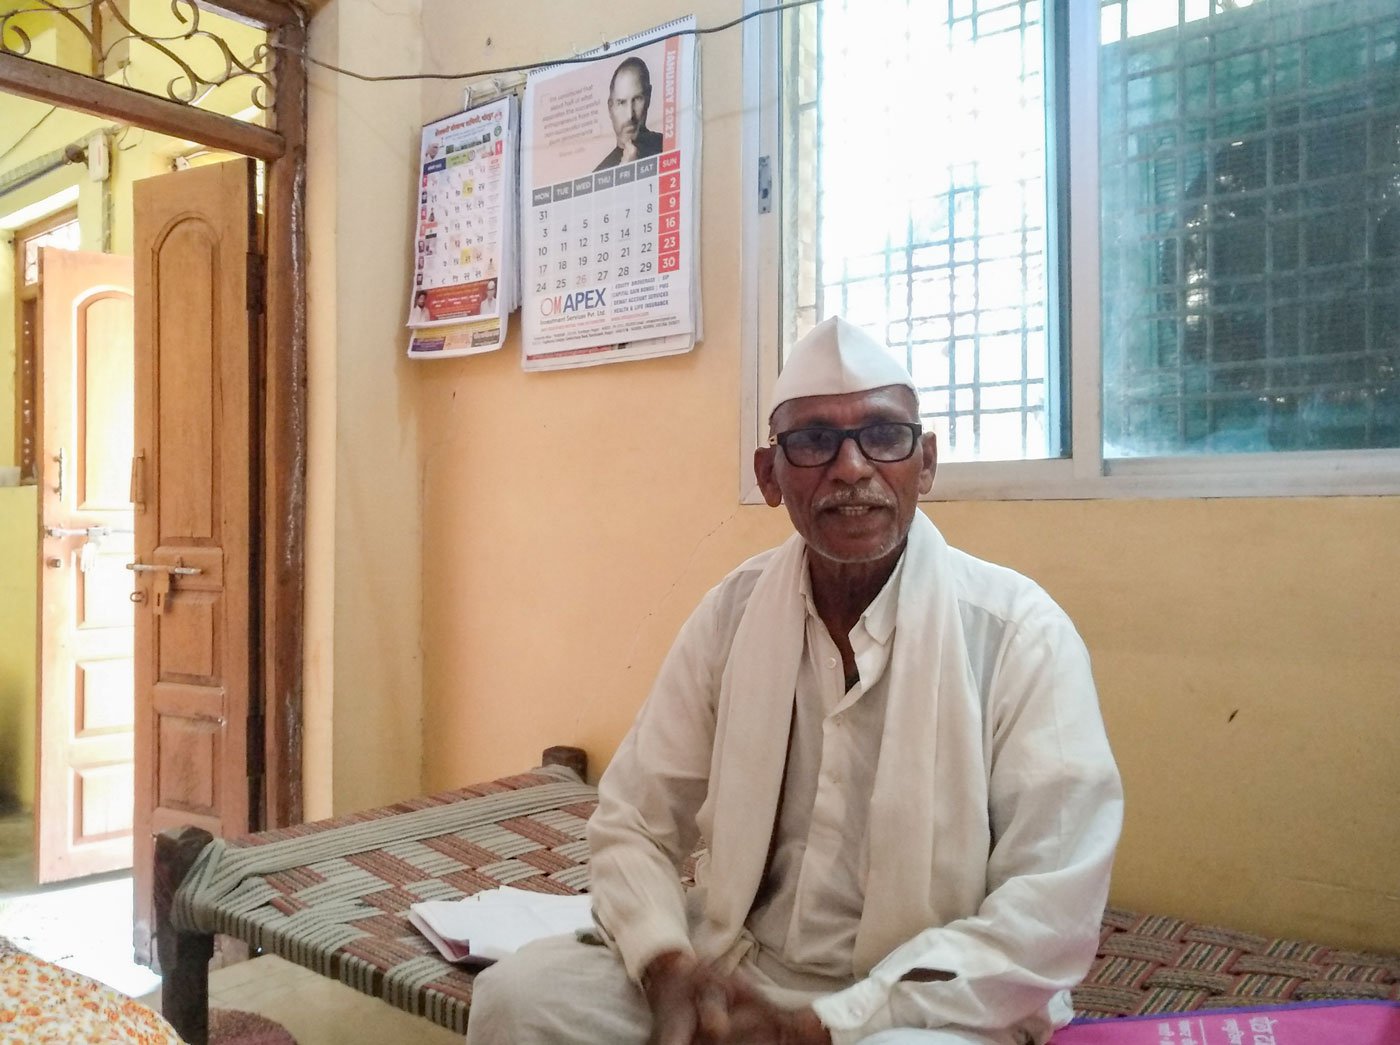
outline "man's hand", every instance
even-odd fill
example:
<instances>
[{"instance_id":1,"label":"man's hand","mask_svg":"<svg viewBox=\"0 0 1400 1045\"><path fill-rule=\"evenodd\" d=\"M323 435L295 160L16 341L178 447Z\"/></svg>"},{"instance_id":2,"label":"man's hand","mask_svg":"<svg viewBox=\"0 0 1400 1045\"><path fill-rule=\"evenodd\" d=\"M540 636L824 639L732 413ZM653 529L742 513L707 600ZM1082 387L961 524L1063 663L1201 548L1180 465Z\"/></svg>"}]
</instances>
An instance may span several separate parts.
<instances>
[{"instance_id":1,"label":"man's hand","mask_svg":"<svg viewBox=\"0 0 1400 1045\"><path fill-rule=\"evenodd\" d=\"M661 954L648 965L643 977L643 988L654 1017L650 1045L830 1045L830 1035L811 1009L787 1010L774 1005L737 977L718 977L689 955L674 951Z\"/></svg>"},{"instance_id":2,"label":"man's hand","mask_svg":"<svg viewBox=\"0 0 1400 1045\"><path fill-rule=\"evenodd\" d=\"M712 1025L706 1018L707 1010L701 1009L701 1028L711 1034L703 1041L717 1045L830 1045L831 1037L811 1008L790 1010L777 1007L751 986L732 976L723 983L727 1010L723 1026Z\"/></svg>"},{"instance_id":3,"label":"man's hand","mask_svg":"<svg viewBox=\"0 0 1400 1045\"><path fill-rule=\"evenodd\" d=\"M653 1016L650 1045L691 1045L698 1040L699 1021L697 1003L699 992L709 978L708 973L694 957L678 951L668 951L659 955L648 964L642 976L642 987Z\"/></svg>"}]
</instances>

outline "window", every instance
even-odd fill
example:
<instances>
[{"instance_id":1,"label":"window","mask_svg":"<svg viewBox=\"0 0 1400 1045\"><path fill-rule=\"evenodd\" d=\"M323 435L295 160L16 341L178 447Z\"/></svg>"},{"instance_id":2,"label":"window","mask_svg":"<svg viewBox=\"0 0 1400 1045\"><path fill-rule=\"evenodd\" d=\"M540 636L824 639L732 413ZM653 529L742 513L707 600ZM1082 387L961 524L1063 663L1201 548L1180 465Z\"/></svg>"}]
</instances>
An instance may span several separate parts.
<instances>
[{"instance_id":1,"label":"window","mask_svg":"<svg viewBox=\"0 0 1400 1045\"><path fill-rule=\"evenodd\" d=\"M16 237L20 266L22 287L30 287L38 284L40 277L40 249L49 246L69 250L77 250L81 244L78 219L69 212L55 225L27 236L23 229Z\"/></svg>"},{"instance_id":2,"label":"window","mask_svg":"<svg viewBox=\"0 0 1400 1045\"><path fill-rule=\"evenodd\" d=\"M765 394L788 346L817 319L839 312L882 337L919 383L925 425L940 434L939 496L1209 495L1400 491L1400 23L1389 0L951 0L830 0L753 20L747 44L753 158L765 157L774 185L757 184L747 246L751 358L745 447L766 435Z\"/></svg>"},{"instance_id":3,"label":"window","mask_svg":"<svg viewBox=\"0 0 1400 1045\"><path fill-rule=\"evenodd\" d=\"M782 93L783 140L797 145L784 156L782 192L782 255L792 303L785 344L833 311L882 335L904 357L922 390L924 417L938 431L944 456L954 460L1045 458L1059 453L1054 404L1048 402L1050 339L1047 328L1046 129L1043 89L1044 44L1037 3L963 4L882 4L876 19L867 0L824 0L787 20L802 57L785 63Z\"/></svg>"},{"instance_id":4,"label":"window","mask_svg":"<svg viewBox=\"0 0 1400 1045\"><path fill-rule=\"evenodd\" d=\"M16 462L23 483L36 481L37 472L36 453L37 449L39 337L40 251L44 246L75 250L80 246L80 232L76 209L71 208L16 230L14 242L14 291L16 335L15 382L15 406Z\"/></svg>"}]
</instances>

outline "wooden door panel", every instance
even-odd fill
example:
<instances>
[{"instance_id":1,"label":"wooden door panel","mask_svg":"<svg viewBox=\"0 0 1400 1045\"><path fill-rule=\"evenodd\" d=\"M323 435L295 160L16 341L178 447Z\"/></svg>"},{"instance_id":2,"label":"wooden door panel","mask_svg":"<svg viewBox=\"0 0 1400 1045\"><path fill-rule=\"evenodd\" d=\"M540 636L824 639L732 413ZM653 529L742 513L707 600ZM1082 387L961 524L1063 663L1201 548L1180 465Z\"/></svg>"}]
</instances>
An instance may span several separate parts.
<instances>
[{"instance_id":1,"label":"wooden door panel","mask_svg":"<svg viewBox=\"0 0 1400 1045\"><path fill-rule=\"evenodd\" d=\"M213 720L226 717L223 706L225 694L222 682L225 632L222 626L224 596L223 557L219 548L191 544L177 546L167 545L157 549L147 560L156 564L200 569L199 575L173 577L164 612L154 618L157 672L156 693L168 682L201 686L205 706L200 713Z\"/></svg>"},{"instance_id":2,"label":"wooden door panel","mask_svg":"<svg viewBox=\"0 0 1400 1045\"><path fill-rule=\"evenodd\" d=\"M133 665L131 658L115 658L111 659L80 663L76 685L76 708L75 719L78 736L93 737L114 732L131 731L134 727L134 688Z\"/></svg>"},{"instance_id":3,"label":"wooden door panel","mask_svg":"<svg viewBox=\"0 0 1400 1045\"><path fill-rule=\"evenodd\" d=\"M112 627L131 628L133 623L132 593L135 589L135 576L126 566L132 561L133 543L130 535L114 534L101 539L95 550L89 552L86 569L82 569L81 556L78 573L75 579L77 603L76 615L78 627L87 630ZM131 679L123 684L125 690L131 690ZM130 654L129 635L124 646Z\"/></svg>"},{"instance_id":4,"label":"wooden door panel","mask_svg":"<svg viewBox=\"0 0 1400 1045\"><path fill-rule=\"evenodd\" d=\"M157 741L158 788L157 803L166 812L189 813L216 818L219 810L218 778L208 768L218 762L220 734L218 720L199 714L203 700L183 702L177 699L180 694L166 689L157 695L159 726ZM196 714L181 713L178 706L182 703L196 704Z\"/></svg>"},{"instance_id":5,"label":"wooden door panel","mask_svg":"<svg viewBox=\"0 0 1400 1045\"><path fill-rule=\"evenodd\" d=\"M129 473L134 441L134 326L132 297L129 292L97 294L83 304L77 318L79 329L75 367L80 399L89 407L78 419L79 456L76 461L77 498L83 510L130 510ZM102 352L90 352L89 327L116 333L102 338ZM102 390L101 396L87 396L89 388Z\"/></svg>"},{"instance_id":6,"label":"wooden door panel","mask_svg":"<svg viewBox=\"0 0 1400 1045\"><path fill-rule=\"evenodd\" d=\"M178 445L178 461L165 459L156 475L156 495L162 544L182 537L185 544L218 539L217 485L208 481L214 471L216 381L219 377L219 314L213 292L218 258L216 231L199 218L188 218L173 229L162 244L153 279L177 278L185 294L160 294L155 305L160 336L157 342L154 391L162 453ZM235 352L247 353L247 344L233 347ZM207 479L203 482L189 482L190 475Z\"/></svg>"},{"instance_id":7,"label":"wooden door panel","mask_svg":"<svg viewBox=\"0 0 1400 1045\"><path fill-rule=\"evenodd\" d=\"M130 761L101 766L93 766L77 771L75 802L77 837L80 842L93 843L120 837L130 838L133 824L133 805L131 801L134 781L134 767Z\"/></svg>"},{"instance_id":8,"label":"wooden door panel","mask_svg":"<svg viewBox=\"0 0 1400 1045\"><path fill-rule=\"evenodd\" d=\"M133 810L133 614L131 573L125 568L133 549L128 477L132 442L133 332L132 267L128 258L44 248L41 254L40 320L41 458L44 463L40 502L43 536L40 596L40 698L35 866L38 881L49 882L131 866ZM80 536L91 528L114 531L96 540Z\"/></svg>"},{"instance_id":9,"label":"wooden door panel","mask_svg":"<svg viewBox=\"0 0 1400 1045\"><path fill-rule=\"evenodd\" d=\"M151 959L153 834L170 827L193 823L217 835L236 835L255 827L250 797L249 722L256 709L252 606L256 399L253 389L259 370L248 277L254 229L252 164L236 161L143 180L134 186L137 302L136 343L136 456L146 462L137 496L136 553L142 567L136 634L136 948L139 960Z\"/></svg>"},{"instance_id":10,"label":"wooden door panel","mask_svg":"<svg viewBox=\"0 0 1400 1045\"><path fill-rule=\"evenodd\" d=\"M161 676L156 686L169 682L203 685L205 699L209 704L212 719L222 718L223 694L219 681L221 656L218 628L219 609L217 597L206 593L191 593L181 592L177 599L172 597L170 601L179 603L176 610L167 609L164 619L157 622Z\"/></svg>"}]
</instances>

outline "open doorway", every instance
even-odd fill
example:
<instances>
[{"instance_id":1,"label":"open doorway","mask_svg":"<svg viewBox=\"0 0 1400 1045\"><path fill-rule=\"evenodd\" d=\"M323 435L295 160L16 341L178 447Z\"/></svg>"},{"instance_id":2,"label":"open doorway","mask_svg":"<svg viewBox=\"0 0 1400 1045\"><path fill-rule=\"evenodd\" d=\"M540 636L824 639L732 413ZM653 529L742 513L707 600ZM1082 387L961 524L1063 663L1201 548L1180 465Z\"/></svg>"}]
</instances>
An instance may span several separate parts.
<instances>
[{"instance_id":1,"label":"open doorway","mask_svg":"<svg viewBox=\"0 0 1400 1045\"><path fill-rule=\"evenodd\" d=\"M45 374L33 372L31 464L26 470L20 314L0 299L0 411L14 415L0 430L0 637L0 703L0 798L1 838L39 841L8 861L0 840L0 867L27 869L27 881L92 872L95 866L52 854L87 846L106 847L127 897L124 954L150 963L154 834L186 822L223 834L301 822L300 746L305 396L304 176L306 8L292 0L207 0L171 6L160 0L91 0L78 7L0 5L0 218L0 266L13 278L15 238L76 203L79 252L36 242L40 303L46 295L45 268L96 278L69 280L51 327L68 332L54 370L70 369L69 391L109 393L97 419L80 406L59 440L45 433ZM78 631L110 633L135 606L134 686L112 649L85 651L54 669L42 653L47 632L45 569L67 578ZM80 506L133 512L135 534L124 534L124 518L97 513L47 521L43 499L60 488ZM58 846L46 846L45 759L58 766ZM123 470L124 438L93 435L134 415L135 449ZM134 357L134 410L115 362L129 343ZM84 270L84 257L111 263L129 254L132 273ZM67 701L45 700L46 681L75 677ZM135 338L92 339L123 327L126 299L135 317ZM107 746L87 765L72 746L78 738ZM46 732L46 713L57 706L67 719ZM134 773L123 766L127 736L134 746ZM17 298L11 280L0 280L0 298ZM69 903L63 917L81 922L87 914ZM125 801L125 778L134 775L135 803ZM104 667L112 688L95 691ZM33 357L46 358L40 329Z\"/></svg>"},{"instance_id":2,"label":"open doorway","mask_svg":"<svg viewBox=\"0 0 1400 1045\"><path fill-rule=\"evenodd\" d=\"M137 570L133 502L140 499L141 456L134 452L135 364L134 198L139 182L237 158L184 140L12 96L0 96L12 141L0 137L0 279L0 329L4 329L0 422L0 578L0 872L0 932L28 950L137 995L153 987L153 975L133 964L133 929L142 905L132 886L133 829L143 822L135 764L139 718L150 713L137 694L133 618L156 587ZM188 752L214 733L173 733L156 759L174 775L196 773ZM196 374L167 386L164 405L150 403L146 413L190 425L177 404L198 394ZM176 623L202 620L212 596L191 591L186 613L169 616ZM242 781L235 831L248 829L246 782ZM145 838L151 834L151 804L161 805L149 783L145 787ZM256 371L252 342L245 338L243 367ZM168 496L199 487L177 481L162 488ZM188 432L194 442L213 431L196 423ZM244 499L255 498L251 470L244 478ZM193 820L201 811L193 799L180 804ZM251 428L240 437L245 457L251 454ZM184 678L180 697L189 698L193 679ZM237 256L242 280L248 240ZM147 770L155 752L147 733ZM202 711L202 722L223 717Z\"/></svg>"}]
</instances>

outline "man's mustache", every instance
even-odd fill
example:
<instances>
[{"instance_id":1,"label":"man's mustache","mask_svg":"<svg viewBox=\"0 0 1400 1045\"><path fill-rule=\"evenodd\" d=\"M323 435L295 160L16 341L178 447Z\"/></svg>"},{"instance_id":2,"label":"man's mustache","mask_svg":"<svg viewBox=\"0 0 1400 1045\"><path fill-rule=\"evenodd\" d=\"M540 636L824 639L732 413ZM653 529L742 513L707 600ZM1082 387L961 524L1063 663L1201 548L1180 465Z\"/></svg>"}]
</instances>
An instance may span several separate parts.
<instances>
[{"instance_id":1,"label":"man's mustache","mask_svg":"<svg viewBox=\"0 0 1400 1045\"><path fill-rule=\"evenodd\" d=\"M818 511L835 508L852 507L894 508L893 501L872 490L852 490L834 492L818 499L813 506Z\"/></svg>"}]
</instances>

